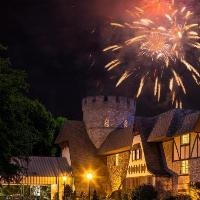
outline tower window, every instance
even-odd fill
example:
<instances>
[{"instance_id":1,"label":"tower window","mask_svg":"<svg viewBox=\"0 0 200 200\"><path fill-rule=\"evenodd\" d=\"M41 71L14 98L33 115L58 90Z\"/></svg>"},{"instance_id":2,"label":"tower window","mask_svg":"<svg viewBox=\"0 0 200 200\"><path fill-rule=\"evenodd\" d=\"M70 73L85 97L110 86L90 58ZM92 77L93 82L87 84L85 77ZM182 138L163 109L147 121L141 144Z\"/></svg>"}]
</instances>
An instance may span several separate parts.
<instances>
[{"instance_id":1,"label":"tower window","mask_svg":"<svg viewBox=\"0 0 200 200\"><path fill-rule=\"evenodd\" d=\"M106 118L104 122L104 127L110 127L110 122L108 118Z\"/></svg>"},{"instance_id":2,"label":"tower window","mask_svg":"<svg viewBox=\"0 0 200 200\"><path fill-rule=\"evenodd\" d=\"M188 174L189 170L189 165L188 160L185 160L181 161L181 171L180 169L181 173L182 174Z\"/></svg>"},{"instance_id":3,"label":"tower window","mask_svg":"<svg viewBox=\"0 0 200 200\"><path fill-rule=\"evenodd\" d=\"M124 128L127 128L128 126L128 120L125 120L124 123Z\"/></svg>"},{"instance_id":4,"label":"tower window","mask_svg":"<svg viewBox=\"0 0 200 200\"><path fill-rule=\"evenodd\" d=\"M182 135L181 138L181 145L185 145L189 144L190 141L189 134L184 134L186 135Z\"/></svg>"}]
</instances>

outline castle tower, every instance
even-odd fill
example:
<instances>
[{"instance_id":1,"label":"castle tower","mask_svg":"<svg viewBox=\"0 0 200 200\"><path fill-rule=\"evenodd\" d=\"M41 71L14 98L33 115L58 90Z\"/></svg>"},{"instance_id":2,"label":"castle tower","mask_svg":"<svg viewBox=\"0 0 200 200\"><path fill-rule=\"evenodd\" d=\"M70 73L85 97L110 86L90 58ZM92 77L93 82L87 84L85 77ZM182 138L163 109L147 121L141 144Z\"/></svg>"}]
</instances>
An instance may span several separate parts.
<instances>
[{"instance_id":1,"label":"castle tower","mask_svg":"<svg viewBox=\"0 0 200 200\"><path fill-rule=\"evenodd\" d=\"M111 132L117 128L124 128L132 125L134 120L135 110L135 103L134 99L125 97L105 96L91 96L83 99L82 102L83 120L86 126L87 131L90 138L93 143L96 147L97 148L99 148L109 134Z\"/></svg>"}]
</instances>

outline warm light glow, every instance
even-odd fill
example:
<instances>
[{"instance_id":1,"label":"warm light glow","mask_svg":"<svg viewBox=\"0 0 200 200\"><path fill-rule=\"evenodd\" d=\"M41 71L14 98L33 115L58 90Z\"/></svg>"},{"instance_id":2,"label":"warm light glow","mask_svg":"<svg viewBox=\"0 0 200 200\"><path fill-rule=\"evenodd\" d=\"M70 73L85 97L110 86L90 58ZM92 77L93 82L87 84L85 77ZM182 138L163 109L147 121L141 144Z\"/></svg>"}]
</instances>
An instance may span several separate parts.
<instances>
[{"instance_id":1,"label":"warm light glow","mask_svg":"<svg viewBox=\"0 0 200 200\"><path fill-rule=\"evenodd\" d=\"M67 176L63 176L63 182L66 182L67 178Z\"/></svg>"},{"instance_id":2,"label":"warm light glow","mask_svg":"<svg viewBox=\"0 0 200 200\"><path fill-rule=\"evenodd\" d=\"M86 177L89 181L93 179L93 174L90 172L88 172L86 176Z\"/></svg>"}]
</instances>

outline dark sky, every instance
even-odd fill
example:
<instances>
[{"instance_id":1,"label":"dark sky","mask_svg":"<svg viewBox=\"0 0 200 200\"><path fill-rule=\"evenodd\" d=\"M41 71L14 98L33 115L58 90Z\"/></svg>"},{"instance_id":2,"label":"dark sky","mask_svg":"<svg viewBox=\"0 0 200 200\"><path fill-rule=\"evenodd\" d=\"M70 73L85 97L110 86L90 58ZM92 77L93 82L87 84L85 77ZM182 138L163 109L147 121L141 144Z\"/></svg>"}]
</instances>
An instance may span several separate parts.
<instances>
[{"instance_id":1,"label":"dark sky","mask_svg":"<svg viewBox=\"0 0 200 200\"><path fill-rule=\"evenodd\" d=\"M0 35L0 40L4 45L8 46L8 54L14 67L27 70L30 86L30 95L34 98L39 99L54 115L62 115L72 119L81 119L81 98L88 94L125 95L130 96L134 96L134 81L130 79L115 90L116 73L106 73L103 67L108 60L108 57L102 53L102 50L109 41L112 36L108 27L111 20L119 18L130 1L131 0L31 0L1 1L0 12L0 24L1 28ZM137 111L138 115L151 115L159 113L170 108L167 101L165 101L159 104L152 99L148 92L153 85L149 85L146 89L146 93L141 98L138 102ZM190 91L189 95L184 100L186 108L200 108L200 98L199 89L189 83Z\"/></svg>"}]
</instances>

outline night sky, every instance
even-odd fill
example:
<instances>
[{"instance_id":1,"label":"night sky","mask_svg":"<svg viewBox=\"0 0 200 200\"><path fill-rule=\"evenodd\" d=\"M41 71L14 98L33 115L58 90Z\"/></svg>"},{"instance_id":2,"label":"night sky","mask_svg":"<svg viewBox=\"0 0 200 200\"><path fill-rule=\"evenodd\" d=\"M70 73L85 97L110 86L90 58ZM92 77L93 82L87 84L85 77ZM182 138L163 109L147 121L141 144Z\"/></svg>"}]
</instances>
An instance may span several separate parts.
<instances>
[{"instance_id":1,"label":"night sky","mask_svg":"<svg viewBox=\"0 0 200 200\"><path fill-rule=\"evenodd\" d=\"M135 82L131 78L116 89L115 84L118 76L117 72L107 73L104 69L104 65L109 60L108 56L102 53L102 49L108 44L112 36L109 24L110 20L119 19L130 0L50 0L14 0L1 2L0 11L0 24L1 28L0 35L0 42L8 47L7 53L12 63L13 67L26 70L28 74L28 80L30 84L30 93L31 97L39 99L55 116L61 115L71 119L81 119L82 115L81 110L81 102L82 96L100 94L111 95L134 96L135 92ZM145 90L144 94L139 100L137 104L137 115L152 115L160 113L171 108L167 99L158 104L151 96L150 91L153 85L149 84ZM185 108L200 109L200 91L198 87L191 84L188 78L188 88L190 92L184 99Z\"/></svg>"}]
</instances>

